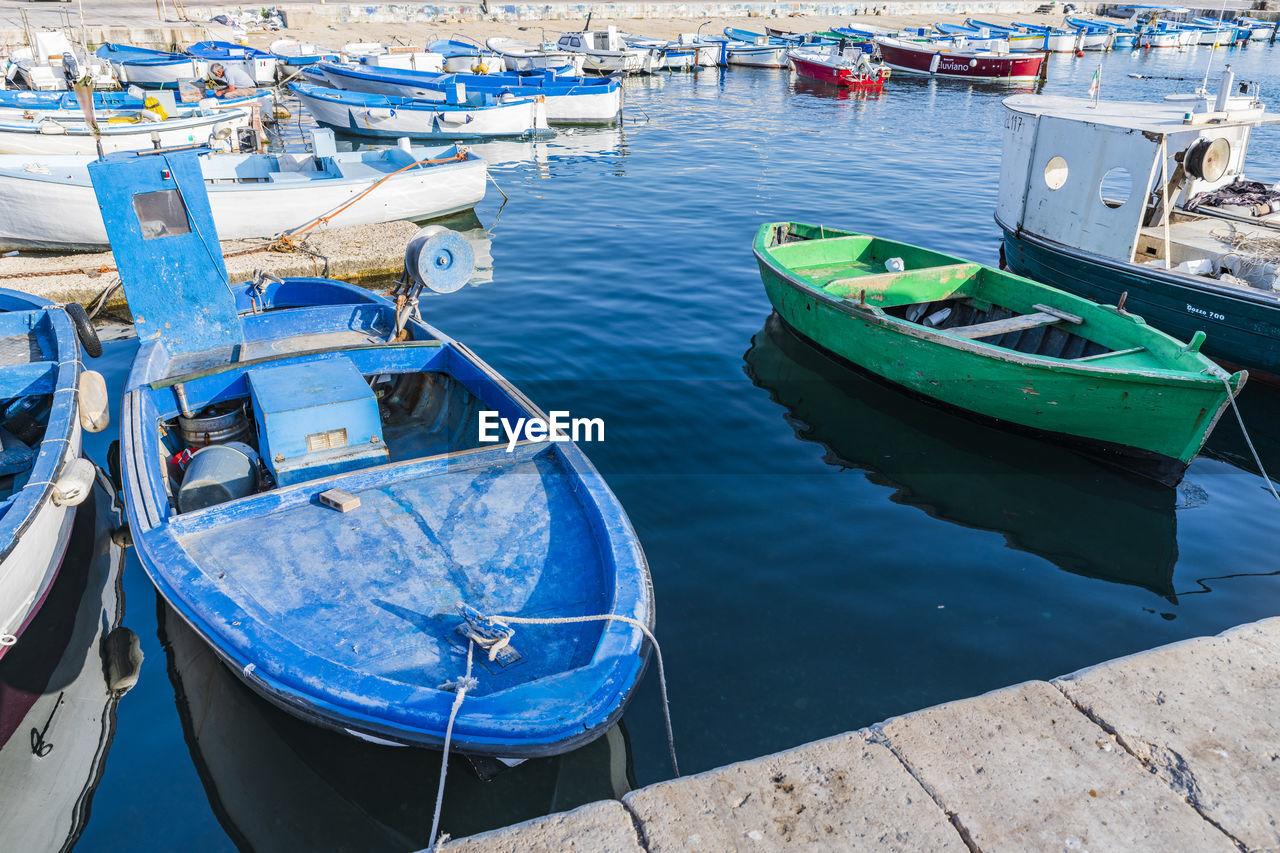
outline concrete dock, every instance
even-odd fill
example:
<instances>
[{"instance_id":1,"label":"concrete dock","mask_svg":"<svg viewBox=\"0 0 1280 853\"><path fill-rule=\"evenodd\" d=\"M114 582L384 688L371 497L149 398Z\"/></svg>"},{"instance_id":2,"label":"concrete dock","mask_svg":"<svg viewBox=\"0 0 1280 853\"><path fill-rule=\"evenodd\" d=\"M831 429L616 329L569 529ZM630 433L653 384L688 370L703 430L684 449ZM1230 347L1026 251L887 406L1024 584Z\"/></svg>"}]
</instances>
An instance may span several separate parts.
<instances>
[{"instance_id":1,"label":"concrete dock","mask_svg":"<svg viewBox=\"0 0 1280 853\"><path fill-rule=\"evenodd\" d=\"M618 801L604 801L443 845L449 853L514 853L518 851L727 851L731 850L912 851L1280 851L1280 618L1273 618L1097 665L1050 682L1034 681L897 717L873 726L769 756L638 789Z\"/></svg>"},{"instance_id":2,"label":"concrete dock","mask_svg":"<svg viewBox=\"0 0 1280 853\"><path fill-rule=\"evenodd\" d=\"M266 240L239 240L222 242L229 277L233 281L249 280L258 268L279 276L323 276L360 283L394 278L402 271L405 246L420 226L406 220L379 224L320 229L309 234L304 250L276 251L269 248ZM0 286L11 287L59 302L76 301L84 303L96 296L114 280L115 264L111 252L52 256L20 255L0 259Z\"/></svg>"}]
</instances>

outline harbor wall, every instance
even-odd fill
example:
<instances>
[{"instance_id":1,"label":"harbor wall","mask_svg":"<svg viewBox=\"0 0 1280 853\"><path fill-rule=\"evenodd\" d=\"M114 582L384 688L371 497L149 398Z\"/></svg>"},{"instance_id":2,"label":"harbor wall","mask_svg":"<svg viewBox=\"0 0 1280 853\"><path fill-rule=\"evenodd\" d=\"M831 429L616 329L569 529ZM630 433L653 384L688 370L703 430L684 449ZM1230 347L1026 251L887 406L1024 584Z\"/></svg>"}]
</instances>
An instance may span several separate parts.
<instances>
[{"instance_id":1,"label":"harbor wall","mask_svg":"<svg viewBox=\"0 0 1280 853\"><path fill-rule=\"evenodd\" d=\"M1208 637L1196 638L1118 659L1050 681L1033 681L894 718L866 728L765 757L641 788L625 796L449 843L446 853L511 853L534 850L652 853L672 851L794 850L929 851L1117 850L1280 851L1280 618L1271 618Z\"/></svg>"},{"instance_id":2,"label":"harbor wall","mask_svg":"<svg viewBox=\"0 0 1280 853\"><path fill-rule=\"evenodd\" d=\"M551 20L585 20L589 15L600 20L667 18L774 18L799 16L850 17L915 14L962 16L981 14L1027 15L1046 4L1032 0L971 0L967 2L951 2L947 0L901 0L897 2L720 2L512 3L489 2L446 4L392 3L376 4L292 4L280 7L290 28L345 24L384 23L420 23L478 21L516 22ZM191 15L204 18L235 11L238 7L187 7ZM1082 13L1094 9L1095 3L1076 3Z\"/></svg>"}]
</instances>

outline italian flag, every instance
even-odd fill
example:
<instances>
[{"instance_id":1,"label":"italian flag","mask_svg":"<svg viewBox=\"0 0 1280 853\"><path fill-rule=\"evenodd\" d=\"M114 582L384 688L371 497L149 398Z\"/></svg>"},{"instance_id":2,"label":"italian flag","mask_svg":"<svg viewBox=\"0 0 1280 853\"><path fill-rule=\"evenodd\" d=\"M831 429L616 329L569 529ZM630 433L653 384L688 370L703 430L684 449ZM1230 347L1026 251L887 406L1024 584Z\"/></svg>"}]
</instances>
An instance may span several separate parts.
<instances>
[{"instance_id":1,"label":"italian flag","mask_svg":"<svg viewBox=\"0 0 1280 853\"><path fill-rule=\"evenodd\" d=\"M1091 80L1089 88L1089 93L1091 100L1091 108L1096 108L1100 92L1101 80L1101 67L1095 70Z\"/></svg>"}]
</instances>

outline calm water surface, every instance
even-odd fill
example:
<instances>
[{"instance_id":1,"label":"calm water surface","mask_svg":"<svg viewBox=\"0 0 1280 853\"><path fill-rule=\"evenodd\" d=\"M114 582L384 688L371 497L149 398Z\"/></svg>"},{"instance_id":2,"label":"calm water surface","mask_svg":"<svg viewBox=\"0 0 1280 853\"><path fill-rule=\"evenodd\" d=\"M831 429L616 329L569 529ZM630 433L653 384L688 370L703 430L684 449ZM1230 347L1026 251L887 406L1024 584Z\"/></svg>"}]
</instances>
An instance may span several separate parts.
<instances>
[{"instance_id":1,"label":"calm water surface","mask_svg":"<svg viewBox=\"0 0 1280 853\"><path fill-rule=\"evenodd\" d=\"M998 256L994 211L1004 89L895 77L879 99L853 98L767 70L736 70L628 81L625 127L563 134L546 143L478 145L510 202L491 191L470 230L487 268L474 287L423 302L427 319L468 344L544 406L606 420L606 442L585 447L627 507L651 561L680 762L693 773L873 723L886 717L1273 615L1280 604L1279 513L1248 458L1236 424L1225 420L1178 490L1156 488L1053 447L991 430L911 400L826 359L774 322L749 249L753 232L765 220L796 219L864 230L990 263ZM125 623L141 636L146 658L140 682L123 700L79 850L412 849L427 842L439 755L365 745L302 725L252 696L169 618L131 552L124 573ZM571 757L529 763L485 784L455 763L446 796L445 829L462 835L606 796L669 776L656 682L651 671L618 732ZM1208 55L1205 51L1053 58L1047 92L1082 95L1101 61L1104 97L1152 99L1192 84L1128 78L1129 73L1198 77ZM1270 467L1280 472L1280 395L1254 384L1241 400L1246 419ZM1277 84L1272 49L1254 46L1226 55L1241 77ZM1277 133L1263 130L1250 146L1253 177L1276 179ZM133 347L119 343L100 366L120 384ZM107 436L97 436L90 448L101 460Z\"/></svg>"}]
</instances>

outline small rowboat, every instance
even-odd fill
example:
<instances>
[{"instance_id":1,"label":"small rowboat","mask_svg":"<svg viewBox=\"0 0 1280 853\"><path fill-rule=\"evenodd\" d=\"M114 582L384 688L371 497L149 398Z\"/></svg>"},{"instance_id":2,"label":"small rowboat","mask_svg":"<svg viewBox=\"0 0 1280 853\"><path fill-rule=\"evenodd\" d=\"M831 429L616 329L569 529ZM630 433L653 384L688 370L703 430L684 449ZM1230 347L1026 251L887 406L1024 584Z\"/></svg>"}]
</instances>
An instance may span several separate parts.
<instances>
[{"instance_id":1,"label":"small rowboat","mask_svg":"<svg viewBox=\"0 0 1280 853\"><path fill-rule=\"evenodd\" d=\"M576 443L515 436L495 443L482 412L507 420L546 418L520 391L463 345L416 318L417 288L405 286L403 308L360 287L326 279L260 276L252 283L229 284L196 155L192 151L112 155L89 166L140 343L124 394L120 452L126 511L139 562L172 608L252 690L303 720L364 739L439 748L447 737L463 753L519 758L560 754L601 736L619 719L646 669L653 612L652 586L642 549L622 505ZM456 233L437 228L418 234L406 259L414 281L446 293L466 285L470 272L468 244Z\"/></svg>"},{"instance_id":2,"label":"small rowboat","mask_svg":"<svg viewBox=\"0 0 1280 853\"><path fill-rule=\"evenodd\" d=\"M799 49L788 51L787 56L798 76L864 92L882 92L891 70L883 65L876 66L860 48L855 48L852 56L814 50Z\"/></svg>"},{"instance_id":3,"label":"small rowboat","mask_svg":"<svg viewBox=\"0 0 1280 853\"><path fill-rule=\"evenodd\" d=\"M989 51L947 47L935 44L914 42L895 38L877 37L875 42L879 47L884 63L896 71L914 74L965 79L973 81L1000 81L1007 82L1032 81L1040 78L1046 59L1046 54L1008 54Z\"/></svg>"},{"instance_id":4,"label":"small rowboat","mask_svg":"<svg viewBox=\"0 0 1280 853\"><path fill-rule=\"evenodd\" d=\"M1243 372L1228 374L1198 351L1205 336L1201 332L1187 345L1146 325L1140 318L999 270L902 243L853 232L788 222L763 224L753 246L769 299L783 320L808 339L857 366L939 403L1088 451L1169 485L1175 485L1248 375Z\"/></svg>"},{"instance_id":5,"label":"small rowboat","mask_svg":"<svg viewBox=\"0 0 1280 853\"><path fill-rule=\"evenodd\" d=\"M43 299L14 290L0 289L0 658L17 643L49 593L67 551L77 506L90 494L95 478L94 464L81 458L82 429L97 432L106 426L106 387L100 375L82 369L78 334L94 356L102 351L81 306L65 310Z\"/></svg>"}]
</instances>

